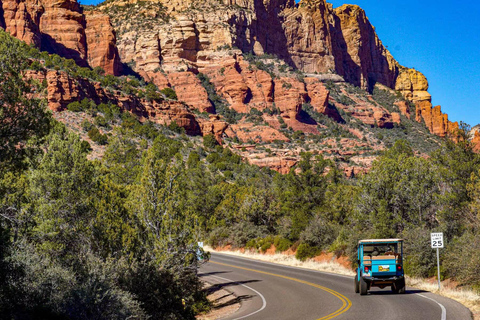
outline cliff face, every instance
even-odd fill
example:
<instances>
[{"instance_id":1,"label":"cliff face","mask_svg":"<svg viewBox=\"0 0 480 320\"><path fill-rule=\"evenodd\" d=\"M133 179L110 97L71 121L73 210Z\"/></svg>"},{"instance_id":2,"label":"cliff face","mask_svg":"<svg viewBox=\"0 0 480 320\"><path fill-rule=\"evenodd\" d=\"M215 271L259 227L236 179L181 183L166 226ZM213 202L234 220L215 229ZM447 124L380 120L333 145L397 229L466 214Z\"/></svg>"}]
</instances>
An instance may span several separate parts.
<instances>
[{"instance_id":1,"label":"cliff face","mask_svg":"<svg viewBox=\"0 0 480 320\"><path fill-rule=\"evenodd\" d=\"M308 73L337 73L345 78L348 82L366 89L372 89L376 82L394 89L401 70L409 70L400 66L382 44L362 9L357 6L345 5L334 10L323 0L304 0L296 5L293 0L259 1L228 0L221 3L214 0L164 0L154 3L127 2L108 3L98 8L110 15L119 34L118 46L122 61L135 63L136 70L152 71L160 67L167 71L175 70L183 66L200 69L211 63L216 53L223 48L234 47L243 52L252 52L257 55L274 54L292 66ZM146 19L149 23L140 23ZM130 19L122 18L132 15Z\"/></svg>"},{"instance_id":2,"label":"cliff face","mask_svg":"<svg viewBox=\"0 0 480 320\"><path fill-rule=\"evenodd\" d=\"M110 24L108 16L100 13L91 13L86 16L78 3L74 0L28 0L24 1L16 0L1 0L0 4L1 8L0 15L0 26L12 35L43 50L68 58L74 59L79 66L102 67L108 74L120 75L120 63L118 56L114 31Z\"/></svg>"},{"instance_id":3,"label":"cliff face","mask_svg":"<svg viewBox=\"0 0 480 320\"><path fill-rule=\"evenodd\" d=\"M49 107L60 112L69 103L86 97L95 101L108 100L144 119L150 119L161 124L176 122L191 134L214 134L219 141L275 144L276 152L257 155L249 149L242 155L252 162L286 172L296 163L300 153L309 149L296 146L293 151L283 152L276 145L290 144L293 132L316 136L318 141L323 140L317 147L324 148L329 156L350 163L345 170L352 174L362 172L371 162L367 150L376 152L387 146L375 136L384 136L376 132L376 128L399 129L407 122L425 123L422 129L441 137L454 133L458 125L450 122L439 106L432 107L427 78L419 71L401 66L383 45L362 8L352 5L344 5L335 9L324 0L302 0L298 4L293 0L160 0L153 1L116 0L103 3L91 11L84 12L75 0L1 0L0 26L18 38L47 50L76 60L79 65L103 68L108 74L119 75L134 72L158 87L174 89L180 102L164 101L160 103L123 96L113 96L97 84L70 79L66 74L49 72L39 77L47 81ZM236 120L228 123L216 108L219 98L226 107L236 111ZM394 97L387 102L373 99L374 91L379 88ZM331 139L332 132L348 139ZM407 101L394 94L399 91Z\"/></svg>"}]
</instances>

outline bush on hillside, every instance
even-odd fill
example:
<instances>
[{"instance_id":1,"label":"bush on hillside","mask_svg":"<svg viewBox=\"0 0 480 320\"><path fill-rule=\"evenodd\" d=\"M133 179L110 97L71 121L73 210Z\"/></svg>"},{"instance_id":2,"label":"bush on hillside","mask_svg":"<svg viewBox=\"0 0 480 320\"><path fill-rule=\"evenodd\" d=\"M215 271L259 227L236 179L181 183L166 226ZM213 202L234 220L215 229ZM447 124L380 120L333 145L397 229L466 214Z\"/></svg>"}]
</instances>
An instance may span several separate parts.
<instances>
[{"instance_id":1,"label":"bush on hillside","mask_svg":"<svg viewBox=\"0 0 480 320\"><path fill-rule=\"evenodd\" d=\"M315 257L320 251L318 248L308 245L310 244L305 243L301 243L298 247L295 255L296 259L300 260L301 261L306 261L307 259Z\"/></svg>"}]
</instances>

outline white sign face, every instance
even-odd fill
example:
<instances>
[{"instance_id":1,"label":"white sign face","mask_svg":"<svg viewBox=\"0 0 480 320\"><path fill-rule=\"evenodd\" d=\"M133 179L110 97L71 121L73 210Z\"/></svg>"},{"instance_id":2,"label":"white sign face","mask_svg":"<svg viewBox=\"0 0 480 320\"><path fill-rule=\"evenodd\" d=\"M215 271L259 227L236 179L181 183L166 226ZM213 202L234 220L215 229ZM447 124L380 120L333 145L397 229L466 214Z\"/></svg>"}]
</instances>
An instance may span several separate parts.
<instances>
[{"instance_id":1,"label":"white sign face","mask_svg":"<svg viewBox=\"0 0 480 320\"><path fill-rule=\"evenodd\" d=\"M434 248L444 248L443 233L439 232L441 233L431 233L431 247Z\"/></svg>"}]
</instances>

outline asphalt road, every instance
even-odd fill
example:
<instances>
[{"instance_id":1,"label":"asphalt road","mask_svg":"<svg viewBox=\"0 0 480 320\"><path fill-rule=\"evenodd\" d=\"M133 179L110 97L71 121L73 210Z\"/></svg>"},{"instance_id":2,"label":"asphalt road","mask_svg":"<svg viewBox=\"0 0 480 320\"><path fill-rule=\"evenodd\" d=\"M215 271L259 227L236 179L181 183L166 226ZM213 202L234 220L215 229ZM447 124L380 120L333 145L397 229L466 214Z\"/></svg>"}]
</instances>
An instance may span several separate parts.
<instances>
[{"instance_id":1,"label":"asphalt road","mask_svg":"<svg viewBox=\"0 0 480 320\"><path fill-rule=\"evenodd\" d=\"M458 302L428 292L407 288L407 294L394 294L388 289L373 288L366 297L354 293L354 286L353 277L338 275L298 268L290 267L216 253L212 253L211 260L200 268L199 275L206 281L217 284L227 290L236 293L237 301L241 302L241 307L236 313L224 319L279 320L340 319L370 320L375 319L390 320L455 320L472 319L470 311Z\"/></svg>"}]
</instances>

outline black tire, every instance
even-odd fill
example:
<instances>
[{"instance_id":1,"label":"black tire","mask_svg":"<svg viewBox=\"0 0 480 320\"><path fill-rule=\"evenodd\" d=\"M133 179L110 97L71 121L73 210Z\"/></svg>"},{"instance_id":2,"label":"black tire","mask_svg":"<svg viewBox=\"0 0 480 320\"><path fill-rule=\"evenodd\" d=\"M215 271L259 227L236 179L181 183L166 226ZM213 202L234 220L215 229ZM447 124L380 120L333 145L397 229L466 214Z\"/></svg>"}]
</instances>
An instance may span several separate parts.
<instances>
[{"instance_id":1,"label":"black tire","mask_svg":"<svg viewBox=\"0 0 480 320\"><path fill-rule=\"evenodd\" d=\"M407 293L406 292L406 288L405 279L403 278L397 282L397 289L398 293L403 294Z\"/></svg>"},{"instance_id":2,"label":"black tire","mask_svg":"<svg viewBox=\"0 0 480 320\"><path fill-rule=\"evenodd\" d=\"M368 286L367 282L362 278L364 277L360 277L360 295L367 295L368 291Z\"/></svg>"},{"instance_id":3,"label":"black tire","mask_svg":"<svg viewBox=\"0 0 480 320\"><path fill-rule=\"evenodd\" d=\"M355 286L355 293L359 293L360 290L359 285L359 281L357 280L358 278L358 272L356 276L355 274L354 280Z\"/></svg>"},{"instance_id":4,"label":"black tire","mask_svg":"<svg viewBox=\"0 0 480 320\"><path fill-rule=\"evenodd\" d=\"M395 284L394 283L391 287L391 291L394 293L398 293L398 291Z\"/></svg>"}]
</instances>

